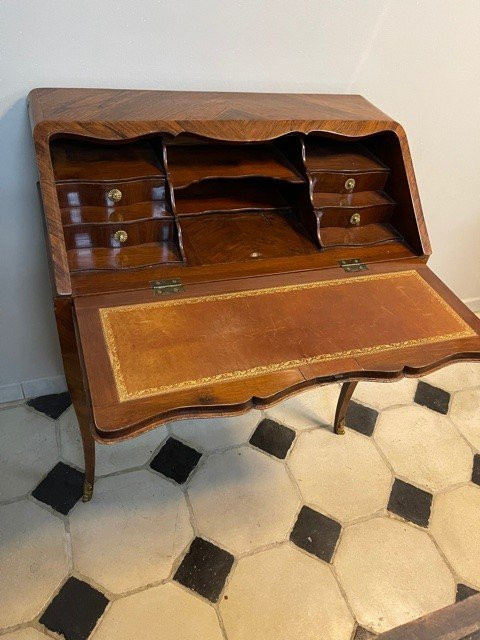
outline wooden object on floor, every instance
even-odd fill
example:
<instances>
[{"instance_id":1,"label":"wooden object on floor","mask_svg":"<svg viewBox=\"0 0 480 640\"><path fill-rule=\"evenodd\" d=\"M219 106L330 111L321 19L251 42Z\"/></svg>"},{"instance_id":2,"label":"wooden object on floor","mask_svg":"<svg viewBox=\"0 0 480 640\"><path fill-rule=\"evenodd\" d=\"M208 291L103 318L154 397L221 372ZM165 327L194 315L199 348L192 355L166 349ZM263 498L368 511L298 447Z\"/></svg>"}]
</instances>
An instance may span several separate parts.
<instances>
[{"instance_id":1,"label":"wooden object on floor","mask_svg":"<svg viewBox=\"0 0 480 640\"><path fill-rule=\"evenodd\" d=\"M376 640L480 640L480 594L476 594L462 601L443 608L378 636Z\"/></svg>"},{"instance_id":2,"label":"wooden object on floor","mask_svg":"<svg viewBox=\"0 0 480 640\"><path fill-rule=\"evenodd\" d=\"M83 89L36 89L29 95L29 109L39 171L57 320L67 380L80 423L87 468L85 500L93 487L95 441L109 443L132 437L175 418L229 415L268 405L305 388L337 381L344 383L333 425L339 433L356 380L397 380L404 376L420 376L453 361L480 358L480 322L426 266L430 249L406 137L402 127L359 96L209 93Z\"/></svg>"}]
</instances>

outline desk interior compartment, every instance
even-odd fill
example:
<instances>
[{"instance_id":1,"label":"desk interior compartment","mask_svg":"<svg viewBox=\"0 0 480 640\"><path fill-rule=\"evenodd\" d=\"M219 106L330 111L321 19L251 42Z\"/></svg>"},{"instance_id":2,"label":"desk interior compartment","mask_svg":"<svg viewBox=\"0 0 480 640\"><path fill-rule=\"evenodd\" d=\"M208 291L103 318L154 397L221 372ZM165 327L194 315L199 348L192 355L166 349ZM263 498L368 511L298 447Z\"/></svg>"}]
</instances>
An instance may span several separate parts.
<instances>
[{"instance_id":1,"label":"desk interior compartment","mask_svg":"<svg viewBox=\"0 0 480 640\"><path fill-rule=\"evenodd\" d=\"M282 210L290 207L288 195L279 182L271 179L259 178L232 180L217 178L206 182L193 184L183 189L175 190L175 211L179 217L221 212L264 211Z\"/></svg>"},{"instance_id":2,"label":"desk interior compartment","mask_svg":"<svg viewBox=\"0 0 480 640\"><path fill-rule=\"evenodd\" d=\"M318 250L294 212L288 209L240 213L224 212L203 216L189 216L181 218L181 225L187 256L197 264L209 264L238 262L305 255L314 253Z\"/></svg>"},{"instance_id":3,"label":"desk interior compartment","mask_svg":"<svg viewBox=\"0 0 480 640\"><path fill-rule=\"evenodd\" d=\"M292 138L286 140L249 144L220 144L216 142L178 140L166 145L167 181L170 187L173 210L179 221L188 264L202 264L231 263L310 254L320 249L315 228L315 217L309 197L308 184L302 160L300 138Z\"/></svg>"},{"instance_id":4,"label":"desk interior compartment","mask_svg":"<svg viewBox=\"0 0 480 640\"><path fill-rule=\"evenodd\" d=\"M152 265L183 263L184 257L177 222L173 213L167 188L163 158L163 145L161 137L123 143L107 143L98 141L57 138L51 144L51 157L70 270L125 269Z\"/></svg>"},{"instance_id":5,"label":"desk interior compartment","mask_svg":"<svg viewBox=\"0 0 480 640\"><path fill-rule=\"evenodd\" d=\"M323 248L340 247L369 246L378 244L404 241L403 235L396 223L401 219L403 212L389 192L393 181L390 166L369 149L369 139L358 141L349 141L308 135L305 140L304 155L306 171L309 179L312 203L316 215L319 241ZM381 151L391 146L391 140L382 137L382 143L377 147Z\"/></svg>"},{"instance_id":6,"label":"desk interior compartment","mask_svg":"<svg viewBox=\"0 0 480 640\"><path fill-rule=\"evenodd\" d=\"M223 178L267 177L295 183L301 183L305 180L293 163L286 156L278 146L270 142L252 144L220 144L216 143L204 144L173 144L167 145L167 169L171 185L175 189L184 188L194 183L210 179Z\"/></svg>"},{"instance_id":7,"label":"desk interior compartment","mask_svg":"<svg viewBox=\"0 0 480 640\"><path fill-rule=\"evenodd\" d=\"M305 160L306 168L311 178L314 192L351 193L355 191L364 191L383 190L389 174L389 168L377 158L360 142L348 142L308 136L305 141Z\"/></svg>"}]
</instances>

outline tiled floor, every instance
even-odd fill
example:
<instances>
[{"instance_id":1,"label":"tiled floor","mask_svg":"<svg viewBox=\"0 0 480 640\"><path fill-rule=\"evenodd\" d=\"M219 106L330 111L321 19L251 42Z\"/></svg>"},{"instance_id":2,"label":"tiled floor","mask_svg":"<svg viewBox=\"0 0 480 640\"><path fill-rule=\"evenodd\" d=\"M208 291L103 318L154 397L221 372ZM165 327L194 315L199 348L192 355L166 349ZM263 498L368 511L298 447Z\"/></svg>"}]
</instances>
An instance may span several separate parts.
<instances>
[{"instance_id":1,"label":"tiled floor","mask_svg":"<svg viewBox=\"0 0 480 640\"><path fill-rule=\"evenodd\" d=\"M307 391L263 413L254 411L237 418L179 422L116 446L97 446L97 480L93 501L81 503L82 453L73 412L66 397L40 398L30 406L4 406L0 417L0 640L35 640L62 635L69 640L297 640L362 640L480 591L480 365L464 364L451 366L424 379L380 384L360 383L348 412L346 436L332 435L331 423L339 388L334 385Z\"/></svg>"}]
</instances>

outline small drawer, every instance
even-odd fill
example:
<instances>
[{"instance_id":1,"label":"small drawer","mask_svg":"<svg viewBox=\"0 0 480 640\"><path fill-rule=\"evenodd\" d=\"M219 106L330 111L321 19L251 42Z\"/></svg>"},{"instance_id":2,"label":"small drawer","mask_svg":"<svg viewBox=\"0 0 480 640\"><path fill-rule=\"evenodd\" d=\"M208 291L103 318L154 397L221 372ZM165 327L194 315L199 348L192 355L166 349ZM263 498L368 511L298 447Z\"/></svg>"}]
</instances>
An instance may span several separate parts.
<instances>
[{"instance_id":1,"label":"small drawer","mask_svg":"<svg viewBox=\"0 0 480 640\"><path fill-rule=\"evenodd\" d=\"M359 246L360 247L402 240L401 236L389 223L372 223L363 226L346 228L340 227L327 227L320 229L319 235L320 241L323 247Z\"/></svg>"},{"instance_id":2,"label":"small drawer","mask_svg":"<svg viewBox=\"0 0 480 640\"><path fill-rule=\"evenodd\" d=\"M393 240L400 238L399 234L389 223L395 208L395 203L385 194L377 192L362 192L357 194L344 195L328 193L314 194L315 209L320 243L323 247L342 246L365 246Z\"/></svg>"},{"instance_id":3,"label":"small drawer","mask_svg":"<svg viewBox=\"0 0 480 640\"><path fill-rule=\"evenodd\" d=\"M160 178L114 182L104 182L100 183L90 182L73 182L57 183L57 191L60 207L97 206L113 207L134 204L140 202L165 200L165 178Z\"/></svg>"},{"instance_id":4,"label":"small drawer","mask_svg":"<svg viewBox=\"0 0 480 640\"><path fill-rule=\"evenodd\" d=\"M349 194L319 193L313 194L313 204L321 226L340 226L344 227L355 226L361 226L375 222L386 222L391 216L395 206L394 201L384 193L375 191Z\"/></svg>"},{"instance_id":5,"label":"small drawer","mask_svg":"<svg viewBox=\"0 0 480 640\"><path fill-rule=\"evenodd\" d=\"M370 205L360 207L327 207L317 211L318 218L320 227L342 227L344 228L365 226L373 223L386 222L390 219L394 209L394 203Z\"/></svg>"},{"instance_id":6,"label":"small drawer","mask_svg":"<svg viewBox=\"0 0 480 640\"><path fill-rule=\"evenodd\" d=\"M77 224L126 223L130 222L169 217L173 217L171 210L164 201L148 201L117 207L92 206L76 207L67 207L61 209L62 222L64 226L68 225Z\"/></svg>"},{"instance_id":7,"label":"small drawer","mask_svg":"<svg viewBox=\"0 0 480 640\"><path fill-rule=\"evenodd\" d=\"M385 167L385 170L374 171L363 173L341 172L335 171L313 172L310 175L313 192L342 193L346 194L350 193L379 190L380 191L384 188L389 172Z\"/></svg>"},{"instance_id":8,"label":"small drawer","mask_svg":"<svg viewBox=\"0 0 480 640\"><path fill-rule=\"evenodd\" d=\"M116 224L87 224L71 225L64 227L65 240L67 249L81 249L93 247L104 247L117 248L138 245L155 242L173 241L177 235L174 218L166 219Z\"/></svg>"},{"instance_id":9,"label":"small drawer","mask_svg":"<svg viewBox=\"0 0 480 640\"><path fill-rule=\"evenodd\" d=\"M377 158L360 142L344 142L313 137L307 137L305 144L305 165L311 180L314 192L351 193L366 191L383 190L390 170L382 161Z\"/></svg>"}]
</instances>

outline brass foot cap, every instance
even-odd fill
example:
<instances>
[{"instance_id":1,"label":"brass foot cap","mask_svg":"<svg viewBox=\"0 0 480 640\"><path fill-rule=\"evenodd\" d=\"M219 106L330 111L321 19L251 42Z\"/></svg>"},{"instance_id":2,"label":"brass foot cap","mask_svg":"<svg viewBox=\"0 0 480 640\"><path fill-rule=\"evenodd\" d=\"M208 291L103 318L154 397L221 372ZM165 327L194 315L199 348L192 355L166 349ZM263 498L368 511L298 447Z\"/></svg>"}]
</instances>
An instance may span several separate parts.
<instances>
[{"instance_id":1,"label":"brass foot cap","mask_svg":"<svg viewBox=\"0 0 480 640\"><path fill-rule=\"evenodd\" d=\"M85 503L90 501L92 499L93 491L93 484L88 482L84 482L82 501Z\"/></svg>"},{"instance_id":2,"label":"brass foot cap","mask_svg":"<svg viewBox=\"0 0 480 640\"><path fill-rule=\"evenodd\" d=\"M338 435L344 435L345 433L345 423L341 422L335 429L335 433Z\"/></svg>"}]
</instances>

